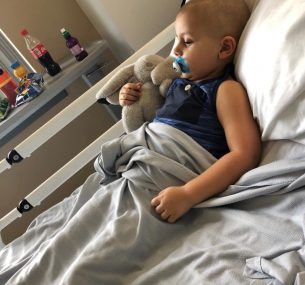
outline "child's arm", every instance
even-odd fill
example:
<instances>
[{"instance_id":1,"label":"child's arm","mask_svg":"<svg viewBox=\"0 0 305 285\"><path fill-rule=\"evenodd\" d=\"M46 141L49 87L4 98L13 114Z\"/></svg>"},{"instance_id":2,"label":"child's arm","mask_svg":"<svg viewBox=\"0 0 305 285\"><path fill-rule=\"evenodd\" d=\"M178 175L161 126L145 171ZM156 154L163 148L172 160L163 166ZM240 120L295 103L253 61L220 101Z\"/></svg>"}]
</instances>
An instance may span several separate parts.
<instances>
[{"instance_id":1,"label":"child's arm","mask_svg":"<svg viewBox=\"0 0 305 285\"><path fill-rule=\"evenodd\" d=\"M141 95L140 88L141 90L142 84L143 83L127 83L120 89L119 96L119 104L122 106L127 106L131 105L137 101Z\"/></svg>"},{"instance_id":2,"label":"child's arm","mask_svg":"<svg viewBox=\"0 0 305 285\"><path fill-rule=\"evenodd\" d=\"M160 192L158 196L153 199L151 203L155 208L156 211L161 217L169 222L174 222L196 204L224 191L230 185L237 181L243 174L257 165L260 159L261 144L259 131L255 121L252 116L250 105L245 91L239 83L232 80L229 80L222 83L218 90L216 104L218 117L224 129L228 146L231 151L218 160L207 170L181 187L169 187Z\"/></svg>"}]
</instances>

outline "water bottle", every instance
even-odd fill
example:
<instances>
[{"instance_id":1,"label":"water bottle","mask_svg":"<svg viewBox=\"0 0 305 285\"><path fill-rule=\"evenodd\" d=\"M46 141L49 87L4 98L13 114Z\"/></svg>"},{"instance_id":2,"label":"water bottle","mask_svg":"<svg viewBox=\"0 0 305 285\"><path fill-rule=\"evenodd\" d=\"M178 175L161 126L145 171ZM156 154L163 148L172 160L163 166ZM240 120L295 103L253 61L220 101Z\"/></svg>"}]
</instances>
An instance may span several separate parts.
<instances>
[{"instance_id":1,"label":"water bottle","mask_svg":"<svg viewBox=\"0 0 305 285\"><path fill-rule=\"evenodd\" d=\"M17 93L16 91L17 85L15 81L11 78L7 71L4 71L4 70L0 68L0 89L4 94L7 98L11 106L15 106Z\"/></svg>"},{"instance_id":2,"label":"water bottle","mask_svg":"<svg viewBox=\"0 0 305 285\"><path fill-rule=\"evenodd\" d=\"M23 37L24 37L26 44L27 48L31 53L34 58L37 59L40 63L46 70L49 75L54 76L60 72L61 70L59 64L54 61L50 54L42 43L37 39L29 34L29 32L25 29L24 29L20 32Z\"/></svg>"},{"instance_id":3,"label":"water bottle","mask_svg":"<svg viewBox=\"0 0 305 285\"><path fill-rule=\"evenodd\" d=\"M88 54L86 50L81 46L77 38L73 37L69 32L64 29L66 28L62 28L60 31L62 35L66 40L66 46L70 49L71 53L75 56L76 60L79 61L83 60Z\"/></svg>"}]
</instances>

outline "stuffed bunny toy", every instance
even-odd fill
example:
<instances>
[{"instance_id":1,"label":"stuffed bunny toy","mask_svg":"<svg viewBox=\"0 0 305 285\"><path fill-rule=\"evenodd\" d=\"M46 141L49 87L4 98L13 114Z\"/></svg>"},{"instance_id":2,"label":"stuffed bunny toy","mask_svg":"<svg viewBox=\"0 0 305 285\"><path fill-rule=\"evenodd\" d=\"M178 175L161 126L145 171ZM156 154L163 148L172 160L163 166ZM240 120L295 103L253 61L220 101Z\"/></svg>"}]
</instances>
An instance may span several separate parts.
<instances>
[{"instance_id":1,"label":"stuffed bunny toy","mask_svg":"<svg viewBox=\"0 0 305 285\"><path fill-rule=\"evenodd\" d=\"M146 55L139 58L135 63L122 68L99 90L96 96L97 99L106 98L107 101L112 104L119 104L119 92L123 85L130 82L140 82L143 84L141 88L141 95L138 101L129 106L124 106L122 109L122 120L124 129L127 133L137 129L146 121L152 121L155 115L156 110L160 108L164 101L164 97L173 79L179 77L179 73L173 67L173 63L174 59L171 57L164 58L158 55Z\"/></svg>"}]
</instances>

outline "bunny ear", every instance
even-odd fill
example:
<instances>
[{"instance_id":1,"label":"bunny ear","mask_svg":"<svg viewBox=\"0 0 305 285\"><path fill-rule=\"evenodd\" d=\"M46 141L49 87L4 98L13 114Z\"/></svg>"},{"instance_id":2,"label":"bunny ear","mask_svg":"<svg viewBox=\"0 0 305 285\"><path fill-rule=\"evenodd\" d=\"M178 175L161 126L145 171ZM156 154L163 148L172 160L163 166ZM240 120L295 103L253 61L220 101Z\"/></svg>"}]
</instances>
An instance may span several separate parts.
<instances>
[{"instance_id":1,"label":"bunny ear","mask_svg":"<svg viewBox=\"0 0 305 285\"><path fill-rule=\"evenodd\" d=\"M105 85L98 91L96 95L96 99L99 99L108 97L113 95L118 92L117 91L121 89L122 86L131 81L134 76L134 64L133 64L126 66L121 69L111 77Z\"/></svg>"}]
</instances>

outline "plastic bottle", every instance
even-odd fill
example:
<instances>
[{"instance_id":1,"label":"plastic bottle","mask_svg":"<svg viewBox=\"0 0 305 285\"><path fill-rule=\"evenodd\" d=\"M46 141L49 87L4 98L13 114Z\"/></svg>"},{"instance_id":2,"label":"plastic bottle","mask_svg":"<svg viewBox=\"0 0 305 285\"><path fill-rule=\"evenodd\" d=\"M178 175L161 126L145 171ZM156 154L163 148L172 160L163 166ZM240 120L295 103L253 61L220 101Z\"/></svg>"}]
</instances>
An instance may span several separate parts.
<instances>
[{"instance_id":1,"label":"plastic bottle","mask_svg":"<svg viewBox=\"0 0 305 285\"><path fill-rule=\"evenodd\" d=\"M62 28L60 31L63 36L66 40L66 46L70 49L71 53L75 56L76 60L79 61L83 60L88 54L86 50L81 46L77 38L73 37L69 32L64 29L66 28Z\"/></svg>"},{"instance_id":2,"label":"plastic bottle","mask_svg":"<svg viewBox=\"0 0 305 285\"><path fill-rule=\"evenodd\" d=\"M12 106L14 106L16 102L16 98L17 94L16 90L17 86L16 82L11 78L7 71L4 71L4 70L0 68L0 89L5 95L9 101Z\"/></svg>"},{"instance_id":3,"label":"plastic bottle","mask_svg":"<svg viewBox=\"0 0 305 285\"><path fill-rule=\"evenodd\" d=\"M17 61L13 63L12 62L11 67L14 71L14 75L20 80L21 80L27 76L28 72L24 66L20 65L21 64Z\"/></svg>"},{"instance_id":4,"label":"plastic bottle","mask_svg":"<svg viewBox=\"0 0 305 285\"><path fill-rule=\"evenodd\" d=\"M34 58L37 59L50 75L53 76L57 74L61 71L59 64L55 62L52 58L50 54L42 43L37 39L29 34L29 32L25 29L24 29L19 33L24 37L26 44L27 48L31 53Z\"/></svg>"}]
</instances>

